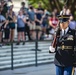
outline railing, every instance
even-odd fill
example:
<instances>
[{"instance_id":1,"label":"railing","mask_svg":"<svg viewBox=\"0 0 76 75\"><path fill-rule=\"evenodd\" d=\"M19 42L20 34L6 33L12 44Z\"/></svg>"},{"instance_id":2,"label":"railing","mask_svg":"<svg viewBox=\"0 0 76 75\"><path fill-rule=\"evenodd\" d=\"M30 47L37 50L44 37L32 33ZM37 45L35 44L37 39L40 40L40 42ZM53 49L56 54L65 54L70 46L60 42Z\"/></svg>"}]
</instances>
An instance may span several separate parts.
<instances>
[{"instance_id":1,"label":"railing","mask_svg":"<svg viewBox=\"0 0 76 75\"><path fill-rule=\"evenodd\" d=\"M38 30L36 30L36 40L32 41L24 41L27 42L35 42L35 49L31 49L35 51L35 66L38 66L38 51L40 51L40 49L38 49L38 42L41 42L43 40L39 41L38 38ZM13 44L18 42L16 41L14 42L9 43L11 44L11 70L15 69L14 68L14 50L13 52L14 48ZM44 40L45 42L49 42L50 41L49 47L51 43L51 40ZM22 41L21 40L21 42L22 42ZM49 48L48 47L48 49L49 49ZM49 54L49 51L48 52ZM50 59L49 58L49 60L50 60Z\"/></svg>"}]
</instances>

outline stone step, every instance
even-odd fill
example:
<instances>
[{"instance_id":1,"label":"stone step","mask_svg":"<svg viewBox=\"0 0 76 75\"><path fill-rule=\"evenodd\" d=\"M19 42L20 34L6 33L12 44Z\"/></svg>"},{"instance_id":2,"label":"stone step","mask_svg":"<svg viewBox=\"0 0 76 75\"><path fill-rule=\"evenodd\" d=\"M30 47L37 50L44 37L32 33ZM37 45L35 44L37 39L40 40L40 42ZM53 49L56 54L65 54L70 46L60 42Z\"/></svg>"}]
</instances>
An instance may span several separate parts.
<instances>
[{"instance_id":1,"label":"stone step","mask_svg":"<svg viewBox=\"0 0 76 75\"><path fill-rule=\"evenodd\" d=\"M30 54L31 55L36 53L33 51L25 52L21 51L23 52L17 52L13 53L14 56L23 55L29 55ZM38 55L50 55L49 52L50 51L44 52L38 51L38 53L37 51ZM4 57L11 56L11 53L7 53L3 54L0 54L0 57Z\"/></svg>"},{"instance_id":2,"label":"stone step","mask_svg":"<svg viewBox=\"0 0 76 75\"><path fill-rule=\"evenodd\" d=\"M14 54L13 58L14 56L14 67L26 66L31 65L35 65L36 61L35 63L35 56L36 58L35 53L35 42L26 42L26 44L25 45L19 44L21 45L16 45L14 42L13 47L13 52L14 50L13 56ZM52 59L52 62L54 58L54 54L49 54L49 50L50 42L38 42L38 49L41 49L37 51L37 55L38 63L47 63L51 61ZM1 52L0 57L0 69L11 68L11 46L4 46L0 47L0 54Z\"/></svg>"},{"instance_id":3,"label":"stone step","mask_svg":"<svg viewBox=\"0 0 76 75\"><path fill-rule=\"evenodd\" d=\"M23 55L15 56L13 57L16 61L16 59L19 60L17 59L28 58L34 58L35 56L35 54L32 54L28 55ZM2 57L1 56L0 61L4 61L11 60L11 56L9 57L10 56L6 57ZM47 56L47 53L44 54L37 54L38 57L48 57L46 56L50 57L53 55L49 54Z\"/></svg>"},{"instance_id":4,"label":"stone step","mask_svg":"<svg viewBox=\"0 0 76 75\"><path fill-rule=\"evenodd\" d=\"M14 55L14 59L18 59L25 58L30 58L35 57L35 54L29 54L25 55L24 53L24 55L22 54L20 55ZM51 54L47 52L45 53L41 52L43 53L38 53L37 55L38 57L42 57L49 56L49 57L54 55L55 54ZM4 56L0 57L0 61L12 60L11 59L11 55L9 55L6 57Z\"/></svg>"},{"instance_id":5,"label":"stone step","mask_svg":"<svg viewBox=\"0 0 76 75\"><path fill-rule=\"evenodd\" d=\"M20 63L16 64L14 64L14 68L17 67L27 66L31 65L35 65L35 61L30 62L28 63L29 62L21 64ZM6 69L11 68L11 64L6 64L8 65L0 66L0 69ZM38 64L50 62L50 63L54 61L52 58L51 60L39 61L38 60Z\"/></svg>"},{"instance_id":6,"label":"stone step","mask_svg":"<svg viewBox=\"0 0 76 75\"><path fill-rule=\"evenodd\" d=\"M14 60L14 66L15 64L23 64L23 63L28 63L28 64L32 62L35 62L35 58L32 58L32 59L21 59L21 60ZM54 60L53 57L49 58L46 57L45 58L38 58L38 63L40 63L40 62L45 62L47 60L51 61L51 60ZM2 66L11 65L11 61L1 62L0 67L2 67ZM28 62L30 62L28 63ZM48 61L47 62L48 62ZM7 64L6 63L7 63Z\"/></svg>"},{"instance_id":7,"label":"stone step","mask_svg":"<svg viewBox=\"0 0 76 75\"><path fill-rule=\"evenodd\" d=\"M30 51L35 51L35 47L31 47L25 48L27 47L23 48L14 48L13 51L14 52L27 51L25 52ZM5 49L0 49L0 53L10 53L11 51L11 49L7 49L9 48ZM42 51L48 50L47 51L49 50L49 46L45 47L47 46L41 47L43 46L37 48L40 49Z\"/></svg>"},{"instance_id":8,"label":"stone step","mask_svg":"<svg viewBox=\"0 0 76 75\"><path fill-rule=\"evenodd\" d=\"M22 44L19 45L13 44L14 48L18 48L21 47L19 48L23 47L21 48L26 47L30 47L28 46L32 47L30 46L35 46L35 42L25 42L25 45L20 45ZM39 41L38 46L47 46L51 44L50 42L40 42ZM11 47L11 45L7 46L4 46L0 47L0 49L12 48Z\"/></svg>"},{"instance_id":9,"label":"stone step","mask_svg":"<svg viewBox=\"0 0 76 75\"><path fill-rule=\"evenodd\" d=\"M26 59L22 58L20 60L18 59L15 60L14 58L14 62L13 60L14 64L21 63L22 63L26 62L24 63L28 62L35 61L35 57L33 58L24 58ZM50 57L48 56L44 57L38 57L38 61L49 60L53 59L55 57L53 56ZM0 67L1 66L8 64L11 64L11 61L9 60L5 61L1 61L0 63Z\"/></svg>"},{"instance_id":10,"label":"stone step","mask_svg":"<svg viewBox=\"0 0 76 75\"><path fill-rule=\"evenodd\" d=\"M21 50L27 49L25 50L31 49L35 49L35 46L28 46L24 47L26 46L20 47L15 46L14 45L13 50L17 50L16 51L23 49ZM0 52L10 51L11 49L11 47L8 48L8 47L4 48L0 48ZM51 45L47 45L45 46L44 44L44 48L41 44L39 47L38 45L38 49L42 48L41 49L43 48L44 49L49 47Z\"/></svg>"}]
</instances>

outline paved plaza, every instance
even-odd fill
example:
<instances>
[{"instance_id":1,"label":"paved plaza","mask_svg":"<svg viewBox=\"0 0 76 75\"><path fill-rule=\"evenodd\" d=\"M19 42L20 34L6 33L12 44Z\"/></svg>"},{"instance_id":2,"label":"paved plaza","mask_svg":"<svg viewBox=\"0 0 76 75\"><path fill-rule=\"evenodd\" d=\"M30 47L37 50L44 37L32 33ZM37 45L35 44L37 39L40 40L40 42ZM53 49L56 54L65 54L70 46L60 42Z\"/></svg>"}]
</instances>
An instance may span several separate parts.
<instances>
[{"instance_id":1,"label":"paved plaza","mask_svg":"<svg viewBox=\"0 0 76 75\"><path fill-rule=\"evenodd\" d=\"M16 69L12 70L0 71L0 75L55 75L55 68L54 64L47 64L45 65L40 65L36 67L35 66L31 67L28 67Z\"/></svg>"}]
</instances>

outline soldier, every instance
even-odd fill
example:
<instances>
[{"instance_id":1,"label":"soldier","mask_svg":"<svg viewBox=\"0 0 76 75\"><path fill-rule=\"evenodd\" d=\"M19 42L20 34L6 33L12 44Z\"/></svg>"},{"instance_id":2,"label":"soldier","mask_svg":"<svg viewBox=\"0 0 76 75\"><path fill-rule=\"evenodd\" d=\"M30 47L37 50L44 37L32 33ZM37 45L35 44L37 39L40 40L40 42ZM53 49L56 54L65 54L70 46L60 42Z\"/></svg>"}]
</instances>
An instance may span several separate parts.
<instances>
[{"instance_id":1,"label":"soldier","mask_svg":"<svg viewBox=\"0 0 76 75\"><path fill-rule=\"evenodd\" d=\"M74 49L76 40L75 39L75 30L70 29L68 25L69 25L69 19L70 15L59 15L58 18L60 23L59 26L59 30L57 31L56 38L56 42L55 40L56 44L56 48L54 44L55 49L55 53L56 51L55 56L54 63L56 67L56 75L71 75L72 73L73 66L74 60Z\"/></svg>"}]
</instances>

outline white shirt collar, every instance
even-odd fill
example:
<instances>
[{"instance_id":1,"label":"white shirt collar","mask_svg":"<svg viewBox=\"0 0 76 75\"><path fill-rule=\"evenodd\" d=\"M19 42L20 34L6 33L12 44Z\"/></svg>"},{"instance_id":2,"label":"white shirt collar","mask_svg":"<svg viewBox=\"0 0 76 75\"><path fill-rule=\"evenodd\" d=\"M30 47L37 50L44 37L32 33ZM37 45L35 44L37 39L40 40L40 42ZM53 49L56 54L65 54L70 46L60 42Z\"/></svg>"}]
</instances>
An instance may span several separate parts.
<instances>
[{"instance_id":1,"label":"white shirt collar","mask_svg":"<svg viewBox=\"0 0 76 75\"><path fill-rule=\"evenodd\" d=\"M65 34L66 34L69 28L68 26L65 30ZM64 29L62 29L62 35L64 35Z\"/></svg>"}]
</instances>

